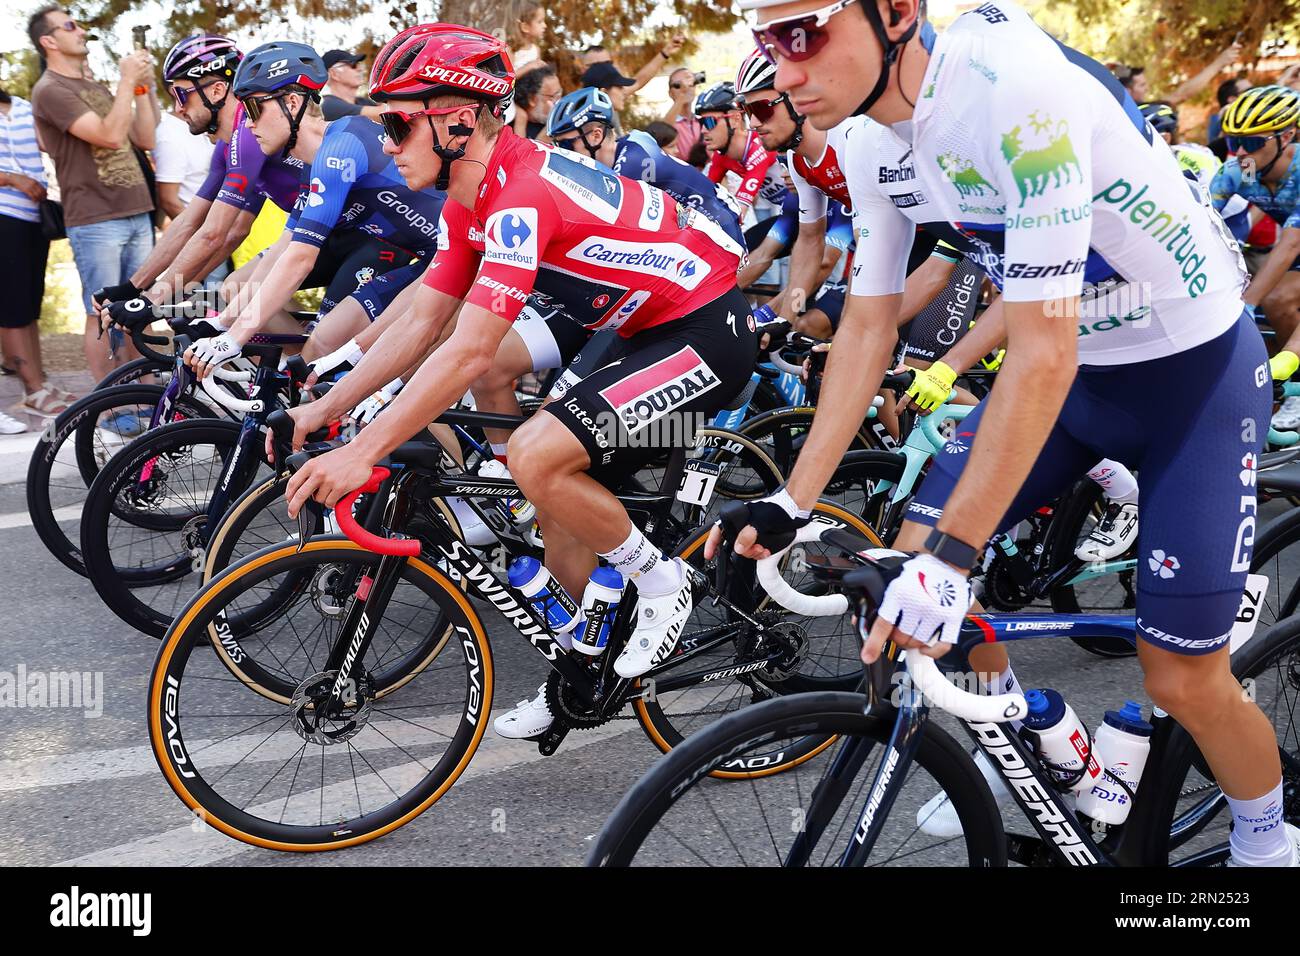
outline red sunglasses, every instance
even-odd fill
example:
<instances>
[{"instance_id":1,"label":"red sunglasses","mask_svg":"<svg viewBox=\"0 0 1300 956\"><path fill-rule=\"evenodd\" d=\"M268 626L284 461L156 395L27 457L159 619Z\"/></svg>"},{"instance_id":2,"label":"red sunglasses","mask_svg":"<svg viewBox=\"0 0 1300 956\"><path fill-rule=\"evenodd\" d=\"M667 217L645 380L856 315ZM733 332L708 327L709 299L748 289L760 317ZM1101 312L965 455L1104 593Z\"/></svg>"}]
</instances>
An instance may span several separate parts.
<instances>
[{"instance_id":1,"label":"red sunglasses","mask_svg":"<svg viewBox=\"0 0 1300 956\"><path fill-rule=\"evenodd\" d=\"M411 134L413 120L422 116L433 116L446 115L464 109L465 105L440 108L433 108L409 113L391 109L381 113L379 118L388 139L398 146Z\"/></svg>"},{"instance_id":2,"label":"red sunglasses","mask_svg":"<svg viewBox=\"0 0 1300 956\"><path fill-rule=\"evenodd\" d=\"M833 4L807 13L773 21L754 28L752 32L760 51L769 62L775 63L777 55L794 62L801 62L814 56L828 43L829 35L824 28L832 16L856 4L860 0L840 0Z\"/></svg>"},{"instance_id":3,"label":"red sunglasses","mask_svg":"<svg viewBox=\"0 0 1300 956\"><path fill-rule=\"evenodd\" d=\"M738 104L744 113L760 123L765 123L772 119L781 105L789 102L788 94L784 93L771 100L755 102L740 101Z\"/></svg>"}]
</instances>

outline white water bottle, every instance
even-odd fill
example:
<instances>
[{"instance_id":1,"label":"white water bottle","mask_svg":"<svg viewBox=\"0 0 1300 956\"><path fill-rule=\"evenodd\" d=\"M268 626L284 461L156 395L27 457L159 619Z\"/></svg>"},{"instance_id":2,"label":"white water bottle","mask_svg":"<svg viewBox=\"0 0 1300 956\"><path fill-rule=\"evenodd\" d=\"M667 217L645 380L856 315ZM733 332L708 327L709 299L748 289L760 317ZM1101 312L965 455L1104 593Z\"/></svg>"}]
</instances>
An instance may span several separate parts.
<instances>
[{"instance_id":1,"label":"white water bottle","mask_svg":"<svg viewBox=\"0 0 1300 956\"><path fill-rule=\"evenodd\" d=\"M1029 712L1022 723L1037 736L1037 754L1049 767L1048 772L1060 788L1078 795L1087 791L1098 781L1103 779L1103 767L1090 743L1087 729L1072 709L1055 690L1043 689L1026 691L1025 697Z\"/></svg>"},{"instance_id":2,"label":"white water bottle","mask_svg":"<svg viewBox=\"0 0 1300 956\"><path fill-rule=\"evenodd\" d=\"M593 657L602 653L607 644L613 618L621 600L624 584L621 574L611 568L602 566L595 568L584 591L582 605L586 621L584 628L580 631L575 631L573 649L585 655Z\"/></svg>"},{"instance_id":3,"label":"white water bottle","mask_svg":"<svg viewBox=\"0 0 1300 956\"><path fill-rule=\"evenodd\" d=\"M1120 711L1107 711L1094 741L1094 749L1104 761L1107 773L1078 798L1078 810L1091 818L1110 825L1122 824L1131 810L1131 800L1128 793L1112 780L1111 776L1123 782L1131 792L1136 790L1149 755L1153 725L1142 718L1140 705L1133 701L1127 701Z\"/></svg>"},{"instance_id":4,"label":"white water bottle","mask_svg":"<svg viewBox=\"0 0 1300 956\"><path fill-rule=\"evenodd\" d=\"M502 504L507 511L509 518L516 528L526 528L531 525L536 514L536 507L524 497L503 499ZM503 478L508 479L512 477L506 465L494 458L484 460L480 465L478 471L480 476L491 478Z\"/></svg>"}]
</instances>

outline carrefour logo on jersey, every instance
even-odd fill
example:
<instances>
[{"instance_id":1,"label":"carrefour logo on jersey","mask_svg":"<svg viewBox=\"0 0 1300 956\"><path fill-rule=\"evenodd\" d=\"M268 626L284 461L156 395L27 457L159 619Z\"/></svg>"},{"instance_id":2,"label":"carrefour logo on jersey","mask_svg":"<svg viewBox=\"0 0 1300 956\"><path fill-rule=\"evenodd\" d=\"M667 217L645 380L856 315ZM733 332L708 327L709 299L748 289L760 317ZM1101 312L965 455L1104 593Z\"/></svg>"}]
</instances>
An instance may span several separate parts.
<instances>
[{"instance_id":1,"label":"carrefour logo on jersey","mask_svg":"<svg viewBox=\"0 0 1300 956\"><path fill-rule=\"evenodd\" d=\"M687 290L694 290L710 273L711 267L690 250L678 243L637 243L611 239L591 238L570 249L565 255L569 259L622 270L654 274Z\"/></svg>"},{"instance_id":2,"label":"carrefour logo on jersey","mask_svg":"<svg viewBox=\"0 0 1300 956\"><path fill-rule=\"evenodd\" d=\"M485 246L484 257L485 261L502 263L523 268L536 269L538 265L538 245L537 240L538 218L537 209L530 207L516 207L495 212L488 219L485 228Z\"/></svg>"}]
</instances>

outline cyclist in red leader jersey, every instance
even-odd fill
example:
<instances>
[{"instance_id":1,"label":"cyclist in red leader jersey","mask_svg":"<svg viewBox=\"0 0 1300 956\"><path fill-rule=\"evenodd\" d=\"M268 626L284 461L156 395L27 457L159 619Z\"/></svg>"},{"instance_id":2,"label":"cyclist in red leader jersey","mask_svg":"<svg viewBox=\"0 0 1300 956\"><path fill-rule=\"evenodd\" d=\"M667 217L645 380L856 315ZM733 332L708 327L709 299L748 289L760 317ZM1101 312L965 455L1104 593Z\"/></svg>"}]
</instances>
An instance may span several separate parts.
<instances>
[{"instance_id":1,"label":"cyclist in red leader jersey","mask_svg":"<svg viewBox=\"0 0 1300 956\"><path fill-rule=\"evenodd\" d=\"M541 293L583 325L619 330L622 357L595 371L513 434L508 450L510 470L538 511L547 547L547 566L571 593L581 594L598 555L638 587L638 624L614 668L624 678L642 674L673 651L691 609L691 580L680 560L667 561L632 522L608 487L638 469L671 441L656 440L715 413L745 385L758 348L749 306L734 282L740 258L715 224L650 185L617 176L585 157L520 138L501 124L514 77L503 43L474 29L439 23L410 28L393 39L375 59L369 95L385 104L386 148L411 189L436 186L447 191L438 248L410 313L383 334L356 368L319 401L295 410L296 440L343 413L406 368L413 348L432 341L459 311L455 330L422 366L389 408L347 445L315 459L292 478L287 494L294 516L309 497L329 505L366 481L374 464L460 399L471 383L488 371L499 345L530 294Z\"/></svg>"}]
</instances>

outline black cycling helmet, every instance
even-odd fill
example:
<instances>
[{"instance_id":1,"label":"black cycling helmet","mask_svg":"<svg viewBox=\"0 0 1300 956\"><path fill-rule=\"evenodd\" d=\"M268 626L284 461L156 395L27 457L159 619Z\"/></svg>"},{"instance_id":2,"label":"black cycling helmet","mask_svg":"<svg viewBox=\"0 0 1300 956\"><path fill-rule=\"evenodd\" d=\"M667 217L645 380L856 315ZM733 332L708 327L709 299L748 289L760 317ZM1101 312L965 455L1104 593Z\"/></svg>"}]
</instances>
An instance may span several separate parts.
<instances>
[{"instance_id":1,"label":"black cycling helmet","mask_svg":"<svg viewBox=\"0 0 1300 956\"><path fill-rule=\"evenodd\" d=\"M320 101L319 91L328 80L328 73L320 56L309 45L287 41L280 41L265 44L255 49L241 62L234 81L234 95L241 101L260 95L273 94L293 85L305 91L304 100L296 115L291 114L280 96L274 99L289 121L290 135L282 153L286 156L296 143L299 128L309 101Z\"/></svg>"},{"instance_id":2,"label":"black cycling helmet","mask_svg":"<svg viewBox=\"0 0 1300 956\"><path fill-rule=\"evenodd\" d=\"M1176 134L1178 122L1178 112L1170 105L1162 101L1154 101L1139 104L1138 109L1146 120L1150 123L1157 133Z\"/></svg>"},{"instance_id":3,"label":"black cycling helmet","mask_svg":"<svg viewBox=\"0 0 1300 956\"><path fill-rule=\"evenodd\" d=\"M733 109L736 94L734 84L728 81L715 84L707 89L698 96L694 107L694 115L699 116L708 112L728 112Z\"/></svg>"}]
</instances>

